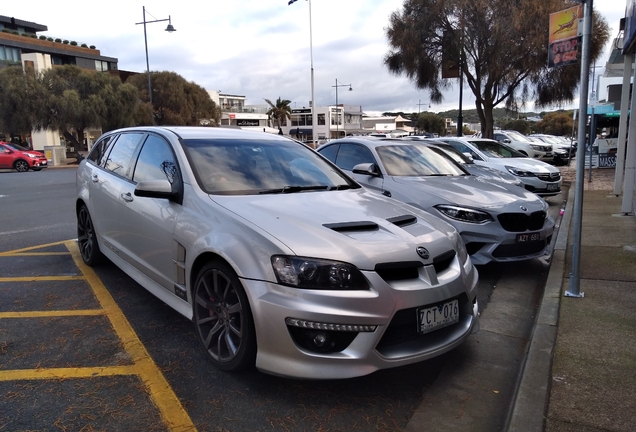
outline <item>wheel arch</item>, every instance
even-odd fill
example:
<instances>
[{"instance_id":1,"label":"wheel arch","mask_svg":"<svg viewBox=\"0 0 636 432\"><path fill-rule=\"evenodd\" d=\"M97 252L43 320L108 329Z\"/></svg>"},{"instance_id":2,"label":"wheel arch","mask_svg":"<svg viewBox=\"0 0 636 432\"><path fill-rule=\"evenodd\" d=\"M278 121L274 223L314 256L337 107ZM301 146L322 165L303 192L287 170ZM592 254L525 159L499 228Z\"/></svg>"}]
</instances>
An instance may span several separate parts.
<instances>
[{"instance_id":1,"label":"wheel arch","mask_svg":"<svg viewBox=\"0 0 636 432\"><path fill-rule=\"evenodd\" d=\"M12 166L14 170L15 168L16 170L16 166L19 162L23 162L26 163L28 167L27 170L31 169L31 165L29 164L28 160L25 159L21 157L19 158L18 158L14 161Z\"/></svg>"},{"instance_id":2,"label":"wheel arch","mask_svg":"<svg viewBox=\"0 0 636 432\"><path fill-rule=\"evenodd\" d=\"M224 263L230 267L238 278L238 273L231 263L227 261L224 257L214 252L206 251L201 254L193 261L188 280L189 284L189 289L191 298L194 298L194 290L197 277L201 269L208 263L212 261L220 261Z\"/></svg>"}]
</instances>

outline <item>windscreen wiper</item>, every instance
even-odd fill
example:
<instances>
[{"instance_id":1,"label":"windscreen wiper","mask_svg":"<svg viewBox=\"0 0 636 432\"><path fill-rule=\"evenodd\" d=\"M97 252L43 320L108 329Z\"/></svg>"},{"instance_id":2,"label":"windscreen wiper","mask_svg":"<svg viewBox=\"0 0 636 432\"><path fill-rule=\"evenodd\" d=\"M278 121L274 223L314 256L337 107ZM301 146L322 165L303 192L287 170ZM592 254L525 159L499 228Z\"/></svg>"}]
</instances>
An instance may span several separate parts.
<instances>
[{"instance_id":1,"label":"windscreen wiper","mask_svg":"<svg viewBox=\"0 0 636 432\"><path fill-rule=\"evenodd\" d=\"M332 186L327 190L344 190L351 189L351 185L346 184L343 184L339 185Z\"/></svg>"},{"instance_id":2,"label":"windscreen wiper","mask_svg":"<svg viewBox=\"0 0 636 432\"><path fill-rule=\"evenodd\" d=\"M329 189L329 186L323 185L315 185L311 186L286 186L282 188L263 190L258 193L262 194L293 193L314 190L325 190Z\"/></svg>"}]
</instances>

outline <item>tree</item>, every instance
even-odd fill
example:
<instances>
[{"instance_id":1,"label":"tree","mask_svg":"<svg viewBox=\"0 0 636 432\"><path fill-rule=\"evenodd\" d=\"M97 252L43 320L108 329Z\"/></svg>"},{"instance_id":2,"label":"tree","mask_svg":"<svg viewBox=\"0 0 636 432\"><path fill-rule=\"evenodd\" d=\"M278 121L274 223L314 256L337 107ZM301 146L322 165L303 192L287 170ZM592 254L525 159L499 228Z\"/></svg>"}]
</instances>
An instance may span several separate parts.
<instances>
[{"instance_id":1,"label":"tree","mask_svg":"<svg viewBox=\"0 0 636 432\"><path fill-rule=\"evenodd\" d=\"M429 112L424 112L417 115L416 128L421 131L425 131L438 134L442 136L446 135L445 123L444 119L437 115Z\"/></svg>"},{"instance_id":2,"label":"tree","mask_svg":"<svg viewBox=\"0 0 636 432\"><path fill-rule=\"evenodd\" d=\"M33 69L27 69L28 74L20 67L12 66L0 69L0 116L3 132L20 133L29 133L34 129L41 129L45 127L44 117L47 111L48 97L47 90L37 78Z\"/></svg>"},{"instance_id":3,"label":"tree","mask_svg":"<svg viewBox=\"0 0 636 432\"><path fill-rule=\"evenodd\" d=\"M282 100L279 96L275 104L268 99L264 99L271 108L266 112L270 119L276 120L278 128L280 128L283 119L291 119L291 115L290 100Z\"/></svg>"},{"instance_id":4,"label":"tree","mask_svg":"<svg viewBox=\"0 0 636 432\"><path fill-rule=\"evenodd\" d=\"M189 82L178 74L173 72L150 72L152 93L152 107L149 101L147 87L147 74L138 74L131 77L126 81L136 87L143 103L138 106L135 114L136 124L157 125L180 125L197 126L211 124L215 126L220 125L221 110L211 98L204 88L193 82Z\"/></svg>"},{"instance_id":5,"label":"tree","mask_svg":"<svg viewBox=\"0 0 636 432\"><path fill-rule=\"evenodd\" d=\"M526 120L520 119L516 119L514 120L510 120L506 122L502 125L502 129L507 130L514 130L526 135L530 133L532 128L530 123Z\"/></svg>"},{"instance_id":6,"label":"tree","mask_svg":"<svg viewBox=\"0 0 636 432\"><path fill-rule=\"evenodd\" d=\"M484 137L493 137L493 109L500 104L516 109L532 98L537 106L545 106L556 103L571 102L580 79L580 63L547 70L548 48L548 14L574 6L569 0L404 0L403 10L391 14L386 32L391 49L385 56L384 63L392 73L406 75L418 89L429 89L431 101L442 102L442 91L452 85L441 77L443 58L461 59L459 67L467 84L475 96L475 103ZM592 60L599 58L609 37L609 27L604 18L594 13L594 26L590 54Z\"/></svg>"},{"instance_id":7,"label":"tree","mask_svg":"<svg viewBox=\"0 0 636 432\"><path fill-rule=\"evenodd\" d=\"M548 113L536 124L536 130L546 134L560 136L568 136L572 134L574 120L573 119L573 115L565 112L554 112Z\"/></svg>"}]
</instances>

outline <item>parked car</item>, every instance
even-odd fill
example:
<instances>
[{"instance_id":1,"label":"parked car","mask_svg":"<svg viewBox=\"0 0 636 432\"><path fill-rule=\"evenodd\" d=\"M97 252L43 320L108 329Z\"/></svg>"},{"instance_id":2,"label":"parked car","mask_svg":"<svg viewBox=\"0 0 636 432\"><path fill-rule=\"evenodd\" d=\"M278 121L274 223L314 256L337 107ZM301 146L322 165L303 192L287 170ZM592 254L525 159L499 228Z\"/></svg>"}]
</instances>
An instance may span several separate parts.
<instances>
[{"instance_id":1,"label":"parked car","mask_svg":"<svg viewBox=\"0 0 636 432\"><path fill-rule=\"evenodd\" d=\"M455 138L440 138L441 141L449 143L461 152L471 156L474 162L479 165L486 166L515 175L523 182L526 189L540 196L545 197L557 195L561 190L562 178L559 169L547 163L527 157L504 144L493 140L471 137L457 137Z\"/></svg>"},{"instance_id":2,"label":"parked car","mask_svg":"<svg viewBox=\"0 0 636 432\"><path fill-rule=\"evenodd\" d=\"M533 193L514 185L486 181L471 175L439 149L429 144L394 139L372 140L361 138L347 138L333 141L317 151L334 163L357 181L381 194L393 197L423 209L451 223L460 233L473 263L481 265L494 261L505 262L525 260L543 256L547 251L554 229L554 220L549 216L547 203Z\"/></svg>"},{"instance_id":3,"label":"parked car","mask_svg":"<svg viewBox=\"0 0 636 432\"><path fill-rule=\"evenodd\" d=\"M543 134L533 134L528 137L543 142L552 146L553 150L553 158L552 162L556 165L565 165L569 160L575 156L576 149L574 145L564 141L559 137ZM572 153L572 157L570 158L570 152Z\"/></svg>"},{"instance_id":4,"label":"parked car","mask_svg":"<svg viewBox=\"0 0 636 432\"><path fill-rule=\"evenodd\" d=\"M471 157L459 151L449 144L435 139L420 139L420 137L411 136L402 138L405 140L416 141L426 144L432 145L440 149L472 175L476 176L488 181L502 182L520 187L524 187L523 182L517 177L509 173L498 170L488 167L476 164Z\"/></svg>"},{"instance_id":5,"label":"parked car","mask_svg":"<svg viewBox=\"0 0 636 432\"><path fill-rule=\"evenodd\" d=\"M283 376L319 379L349 378L428 359L456 347L479 328L476 288L479 277L457 231L448 223L421 210L363 188L312 149L283 136L234 129L195 127L138 127L113 131L102 135L77 171L77 215L78 245L85 264L96 265L104 255L138 283L194 323L195 332L210 361L221 370L234 371L254 365L261 371Z\"/></svg>"},{"instance_id":6,"label":"parked car","mask_svg":"<svg viewBox=\"0 0 636 432\"><path fill-rule=\"evenodd\" d=\"M48 166L48 160L42 152L31 150L16 144L4 142L0 142L0 169L14 169L19 172L26 172L30 169L34 171L39 171Z\"/></svg>"},{"instance_id":7,"label":"parked car","mask_svg":"<svg viewBox=\"0 0 636 432\"><path fill-rule=\"evenodd\" d=\"M538 159L545 161L552 161L552 146L542 143L538 143L530 139L524 135L516 131L501 130L497 130L492 134L495 140L506 144L521 153L526 157ZM481 137L480 133L477 137Z\"/></svg>"}]
</instances>

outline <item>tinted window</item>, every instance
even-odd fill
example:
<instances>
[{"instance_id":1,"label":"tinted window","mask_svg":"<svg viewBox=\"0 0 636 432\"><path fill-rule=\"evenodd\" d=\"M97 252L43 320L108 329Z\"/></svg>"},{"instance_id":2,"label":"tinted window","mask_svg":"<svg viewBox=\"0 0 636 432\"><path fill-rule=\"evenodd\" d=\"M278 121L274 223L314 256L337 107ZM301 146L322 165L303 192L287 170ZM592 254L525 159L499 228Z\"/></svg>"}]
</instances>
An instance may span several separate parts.
<instances>
[{"instance_id":1,"label":"tinted window","mask_svg":"<svg viewBox=\"0 0 636 432\"><path fill-rule=\"evenodd\" d=\"M113 146L104 164L104 168L123 177L130 178L130 166L132 161L132 157L140 140L144 134L142 133L127 133L125 134L121 134Z\"/></svg>"},{"instance_id":2,"label":"tinted window","mask_svg":"<svg viewBox=\"0 0 636 432\"><path fill-rule=\"evenodd\" d=\"M456 141L450 140L446 142L463 154L470 154L473 158L473 160L481 160L483 159L468 146L464 143L460 141Z\"/></svg>"},{"instance_id":3,"label":"tinted window","mask_svg":"<svg viewBox=\"0 0 636 432\"><path fill-rule=\"evenodd\" d=\"M466 175L464 171L438 149L423 145L389 145L376 147L377 152L384 165L387 174L393 176L449 176Z\"/></svg>"},{"instance_id":4,"label":"tinted window","mask_svg":"<svg viewBox=\"0 0 636 432\"><path fill-rule=\"evenodd\" d=\"M89 160L93 162L98 165L106 159L104 157L107 153L108 148L109 150L109 146L114 140L114 135L108 135L110 136L104 137L97 142L93 147L90 153L87 158Z\"/></svg>"},{"instance_id":5,"label":"tinted window","mask_svg":"<svg viewBox=\"0 0 636 432\"><path fill-rule=\"evenodd\" d=\"M178 170L176 161L170 145L163 139L154 135L149 135L143 146L136 163L133 179L135 182L151 180L163 180L167 179L172 185L178 176Z\"/></svg>"},{"instance_id":6,"label":"tinted window","mask_svg":"<svg viewBox=\"0 0 636 432\"><path fill-rule=\"evenodd\" d=\"M335 145L330 145L322 147L317 151L333 163L335 163L336 159L336 154L337 156L339 145L337 144L333 144Z\"/></svg>"},{"instance_id":7,"label":"tinted window","mask_svg":"<svg viewBox=\"0 0 636 432\"><path fill-rule=\"evenodd\" d=\"M342 143L338 152L337 159L337 166L346 170L352 170L354 166L363 163L376 163L376 161L369 149L361 145L355 144L350 144Z\"/></svg>"}]
</instances>

